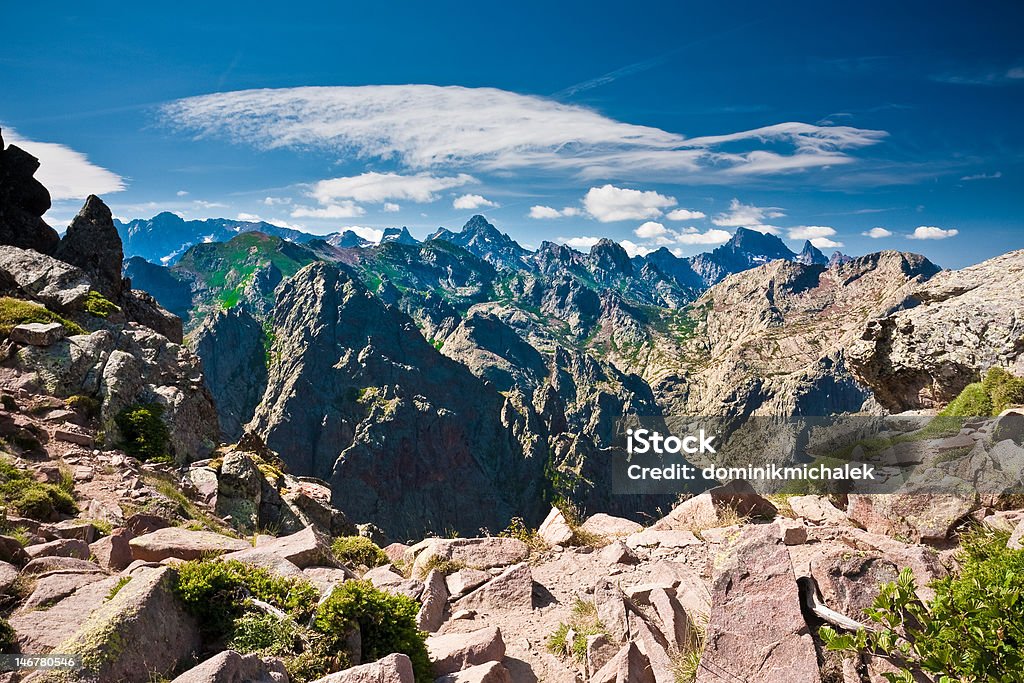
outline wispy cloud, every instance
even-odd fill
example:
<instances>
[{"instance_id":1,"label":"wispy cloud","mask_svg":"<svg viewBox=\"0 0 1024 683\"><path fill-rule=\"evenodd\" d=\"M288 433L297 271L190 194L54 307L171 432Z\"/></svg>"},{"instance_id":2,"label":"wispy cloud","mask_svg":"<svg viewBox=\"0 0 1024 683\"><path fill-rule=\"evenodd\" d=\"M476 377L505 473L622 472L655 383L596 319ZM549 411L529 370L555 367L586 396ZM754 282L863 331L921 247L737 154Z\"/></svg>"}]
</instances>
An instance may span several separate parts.
<instances>
[{"instance_id":1,"label":"wispy cloud","mask_svg":"<svg viewBox=\"0 0 1024 683\"><path fill-rule=\"evenodd\" d=\"M956 85L989 86L1004 86L1024 83L1024 66L1017 65L1009 67L992 67L983 69L952 71L931 76L931 80L938 82Z\"/></svg>"},{"instance_id":2,"label":"wispy cloud","mask_svg":"<svg viewBox=\"0 0 1024 683\"><path fill-rule=\"evenodd\" d=\"M402 175L394 173L367 172L356 176L342 177L319 181L314 185L310 194L322 204L329 204L341 199L349 199L359 202L381 203L392 200L404 200L420 203L436 201L438 192L476 182L474 178L466 174L450 177L442 177L427 173L411 175Z\"/></svg>"},{"instance_id":3,"label":"wispy cloud","mask_svg":"<svg viewBox=\"0 0 1024 683\"><path fill-rule=\"evenodd\" d=\"M997 171L993 173L981 173L966 175L961 177L961 181L969 181L984 180L999 179L1003 175L1001 171Z\"/></svg>"},{"instance_id":4,"label":"wispy cloud","mask_svg":"<svg viewBox=\"0 0 1024 683\"><path fill-rule=\"evenodd\" d=\"M554 219L564 217L579 216L582 212L579 208L573 207L566 207L559 209L544 205L535 205L530 208L528 217L534 219Z\"/></svg>"},{"instance_id":5,"label":"wispy cloud","mask_svg":"<svg viewBox=\"0 0 1024 683\"><path fill-rule=\"evenodd\" d=\"M582 178L688 179L693 182L713 182L725 176L787 173L850 163L852 151L879 143L886 135L884 131L789 122L721 135L690 138L678 133L616 120L584 107L492 88L468 88L456 86L405 85L401 86L318 87L238 91L193 97L169 103L159 110L167 122L202 137L218 136L264 149L288 148L329 150L345 158L389 160L410 171L449 169L478 172L526 169L567 172Z\"/></svg>"},{"instance_id":6,"label":"wispy cloud","mask_svg":"<svg viewBox=\"0 0 1024 683\"><path fill-rule=\"evenodd\" d=\"M3 135L5 142L19 146L39 160L40 166L34 177L47 187L53 200L82 199L90 194L103 195L123 191L127 185L125 179L116 173L92 163L84 154L59 143L33 141L23 137L11 128L3 128Z\"/></svg>"},{"instance_id":7,"label":"wispy cloud","mask_svg":"<svg viewBox=\"0 0 1024 683\"><path fill-rule=\"evenodd\" d=\"M761 207L745 204L735 198L731 200L729 210L715 215L712 219L713 224L722 227L743 227L771 234L779 234L780 229L776 226L763 222L767 219L769 220L785 216L784 212L777 207Z\"/></svg>"}]
</instances>

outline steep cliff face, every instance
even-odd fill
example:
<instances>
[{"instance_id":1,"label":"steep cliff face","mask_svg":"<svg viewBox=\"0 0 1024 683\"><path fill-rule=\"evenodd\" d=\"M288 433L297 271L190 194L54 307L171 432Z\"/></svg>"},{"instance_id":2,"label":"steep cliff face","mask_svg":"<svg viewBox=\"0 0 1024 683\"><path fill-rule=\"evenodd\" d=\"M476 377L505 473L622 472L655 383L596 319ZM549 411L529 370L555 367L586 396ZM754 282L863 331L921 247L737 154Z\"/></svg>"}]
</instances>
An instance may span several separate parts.
<instances>
[{"instance_id":1,"label":"steep cliff face","mask_svg":"<svg viewBox=\"0 0 1024 683\"><path fill-rule=\"evenodd\" d=\"M644 361L644 374L664 407L678 415L822 415L860 410L871 393L854 379L847 367L844 349L859 336L867 320L901 303L913 287L935 274L939 269L921 256L883 251L831 268L779 260L728 278L696 300L683 319L674 321L671 334L658 336Z\"/></svg>"},{"instance_id":2,"label":"steep cliff face","mask_svg":"<svg viewBox=\"0 0 1024 683\"><path fill-rule=\"evenodd\" d=\"M203 361L205 387L213 397L217 407L220 427L225 439L234 442L242 436L244 425L251 419L267 385L267 368L270 362L269 346L270 338L260 323L241 306L212 313L190 337L190 346Z\"/></svg>"},{"instance_id":3,"label":"steep cliff face","mask_svg":"<svg viewBox=\"0 0 1024 683\"><path fill-rule=\"evenodd\" d=\"M867 323L860 338L851 344L848 355L853 371L862 382L871 388L883 406L895 411L941 405L948 402L989 367L999 366L1020 374L1024 373L1024 251L1015 251L958 271L945 271L907 291L904 300Z\"/></svg>"},{"instance_id":4,"label":"steep cliff face","mask_svg":"<svg viewBox=\"0 0 1024 683\"><path fill-rule=\"evenodd\" d=\"M337 505L355 519L370 519L396 537L417 533L426 528L441 532L450 528L466 534L482 526L503 529L513 515L536 515L544 461L528 457L500 420L505 399L462 366L438 353L418 332L411 320L396 310L385 307L356 280L336 266L318 263L308 266L280 288L272 324L272 358L266 391L250 425L271 448L279 452L291 470L330 479Z\"/></svg>"}]
</instances>

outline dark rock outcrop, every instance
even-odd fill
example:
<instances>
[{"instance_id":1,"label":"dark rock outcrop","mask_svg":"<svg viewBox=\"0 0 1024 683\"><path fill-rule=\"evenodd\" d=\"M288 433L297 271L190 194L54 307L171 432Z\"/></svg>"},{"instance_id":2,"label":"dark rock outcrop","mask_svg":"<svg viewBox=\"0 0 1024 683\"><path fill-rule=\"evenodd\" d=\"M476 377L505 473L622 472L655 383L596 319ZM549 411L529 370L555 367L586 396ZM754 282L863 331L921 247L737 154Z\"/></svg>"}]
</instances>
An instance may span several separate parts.
<instances>
[{"instance_id":1,"label":"dark rock outcrop","mask_svg":"<svg viewBox=\"0 0 1024 683\"><path fill-rule=\"evenodd\" d=\"M123 252L121 239L114 225L110 209L96 195L90 195L81 210L72 221L54 253L55 257L79 268L90 277L94 289L113 301L118 301L126 288L122 275Z\"/></svg>"},{"instance_id":2,"label":"dark rock outcrop","mask_svg":"<svg viewBox=\"0 0 1024 683\"><path fill-rule=\"evenodd\" d=\"M33 177L40 164L38 160L26 151L14 145L5 148L0 136L0 243L38 251L47 254L52 254L60 239L58 233L43 221L42 216L49 210L51 203L49 192L40 182Z\"/></svg>"}]
</instances>

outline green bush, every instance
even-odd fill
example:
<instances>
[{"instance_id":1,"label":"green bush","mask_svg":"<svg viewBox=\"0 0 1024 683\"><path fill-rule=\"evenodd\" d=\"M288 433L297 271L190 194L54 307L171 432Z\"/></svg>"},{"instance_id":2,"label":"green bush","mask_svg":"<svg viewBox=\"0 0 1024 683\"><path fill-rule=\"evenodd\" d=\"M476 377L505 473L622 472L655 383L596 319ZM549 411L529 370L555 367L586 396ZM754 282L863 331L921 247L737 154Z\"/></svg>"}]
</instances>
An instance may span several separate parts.
<instances>
[{"instance_id":1,"label":"green bush","mask_svg":"<svg viewBox=\"0 0 1024 683\"><path fill-rule=\"evenodd\" d=\"M94 316L102 318L107 318L112 314L120 310L120 308L97 291L90 291L88 294L84 304L85 311Z\"/></svg>"},{"instance_id":2,"label":"green bush","mask_svg":"<svg viewBox=\"0 0 1024 683\"><path fill-rule=\"evenodd\" d=\"M378 590L366 581L348 581L335 588L331 595L317 608L314 620L315 628L322 633L331 635L338 640L331 644L337 648L344 648L344 639L357 626L359 630L363 662L374 661L392 653L404 653L410 657L417 683L430 683L434 678L425 643L426 634L417 628L416 621L419 606L417 602L405 596L395 595Z\"/></svg>"},{"instance_id":3,"label":"green bush","mask_svg":"<svg viewBox=\"0 0 1024 683\"><path fill-rule=\"evenodd\" d=\"M162 418L164 411L163 406L153 403L124 408L115 418L115 423L121 432L124 450L129 454L142 460L169 461L168 447L170 436L169 430Z\"/></svg>"},{"instance_id":4,"label":"green bush","mask_svg":"<svg viewBox=\"0 0 1024 683\"><path fill-rule=\"evenodd\" d=\"M389 558L378 546L369 539L361 536L345 536L336 538L332 544L332 549L335 556L341 562L355 566L364 566L371 568L389 563Z\"/></svg>"},{"instance_id":5,"label":"green bush","mask_svg":"<svg viewBox=\"0 0 1024 683\"><path fill-rule=\"evenodd\" d=\"M993 407L991 398L981 382L970 384L944 409L939 414L943 416L968 417L988 416L992 414Z\"/></svg>"},{"instance_id":6,"label":"green bush","mask_svg":"<svg viewBox=\"0 0 1024 683\"><path fill-rule=\"evenodd\" d=\"M38 482L28 473L4 459L0 459L0 504L15 511L21 516L48 522L58 514L74 514L79 511L71 493L57 485Z\"/></svg>"},{"instance_id":7,"label":"green bush","mask_svg":"<svg viewBox=\"0 0 1024 683\"><path fill-rule=\"evenodd\" d=\"M265 569L235 561L198 560L179 565L175 590L187 610L197 617L204 634L216 638L232 633L234 621L244 615L248 607L248 601L254 598L270 604L286 613L300 623L311 617L319 596L315 588L305 581L277 576Z\"/></svg>"},{"instance_id":8,"label":"green bush","mask_svg":"<svg viewBox=\"0 0 1024 683\"><path fill-rule=\"evenodd\" d=\"M101 403L96 399L86 395L74 395L64 400L69 409L74 411L87 419L94 419L100 416Z\"/></svg>"},{"instance_id":9,"label":"green bush","mask_svg":"<svg viewBox=\"0 0 1024 683\"><path fill-rule=\"evenodd\" d=\"M63 325L69 334L85 334L85 330L76 323L69 321L50 311L41 305L11 297L0 297L0 336L7 337L15 326L28 323L48 323L57 322Z\"/></svg>"},{"instance_id":10,"label":"green bush","mask_svg":"<svg viewBox=\"0 0 1024 683\"><path fill-rule=\"evenodd\" d=\"M819 632L828 649L858 652L880 653L898 662L902 671L898 674L884 674L892 683L913 683L915 675L928 674L941 683L953 683L957 681L992 682L1016 681L1024 666L1024 550L1009 549L1006 544L1008 533L977 530L966 535L958 555L960 574L932 582L936 597L927 606L917 599L915 582L909 569L904 569L896 582L885 585L867 616L880 627L842 635L825 626Z\"/></svg>"},{"instance_id":11,"label":"green bush","mask_svg":"<svg viewBox=\"0 0 1024 683\"><path fill-rule=\"evenodd\" d=\"M17 645L17 638L16 631L9 623L6 618L0 617L0 651L7 653L11 651L12 648Z\"/></svg>"},{"instance_id":12,"label":"green bush","mask_svg":"<svg viewBox=\"0 0 1024 683\"><path fill-rule=\"evenodd\" d=\"M982 382L991 399L993 406L993 414L999 414L1008 407L1012 405L1024 404L1024 378L1016 377L1004 369L993 366L986 374Z\"/></svg>"}]
</instances>

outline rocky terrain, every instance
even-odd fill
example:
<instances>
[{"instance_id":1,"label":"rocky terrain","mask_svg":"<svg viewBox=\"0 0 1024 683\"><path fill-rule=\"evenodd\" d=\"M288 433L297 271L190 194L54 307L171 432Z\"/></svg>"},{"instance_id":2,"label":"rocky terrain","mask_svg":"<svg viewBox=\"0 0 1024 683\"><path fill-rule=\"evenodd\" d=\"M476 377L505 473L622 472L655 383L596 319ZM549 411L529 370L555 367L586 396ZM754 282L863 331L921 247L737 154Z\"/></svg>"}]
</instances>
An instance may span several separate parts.
<instances>
[{"instance_id":1,"label":"rocky terrain","mask_svg":"<svg viewBox=\"0 0 1024 683\"><path fill-rule=\"evenodd\" d=\"M171 268L129 259L108 208L91 196L62 238L44 223L49 195L32 177L38 164L20 149L0 146L0 639L6 652L76 656L74 667L3 672L9 681L290 681L417 683L763 681L880 682L895 671L891 657L828 650L823 626L856 631L882 585L908 569L922 601L934 596L933 580L960 572L967 529L986 529L1020 549L1024 528L1020 499L1024 427L1020 380L1021 251L960 271L941 271L923 257L895 252L826 259L812 248L795 255L772 237L746 231L710 254L681 260L666 252L635 260L606 240L585 254L552 243L530 253L477 217L460 233L440 232L424 244L396 229L377 247L345 237L301 242L256 230L186 250ZM884 438L858 442L856 456L892 466L913 485L883 494L794 492L764 497L740 480L681 497L612 495L608 465L621 417L690 414L743 419L861 412L884 425ZM976 418L963 403L982 394L993 419Z\"/></svg>"}]
</instances>

